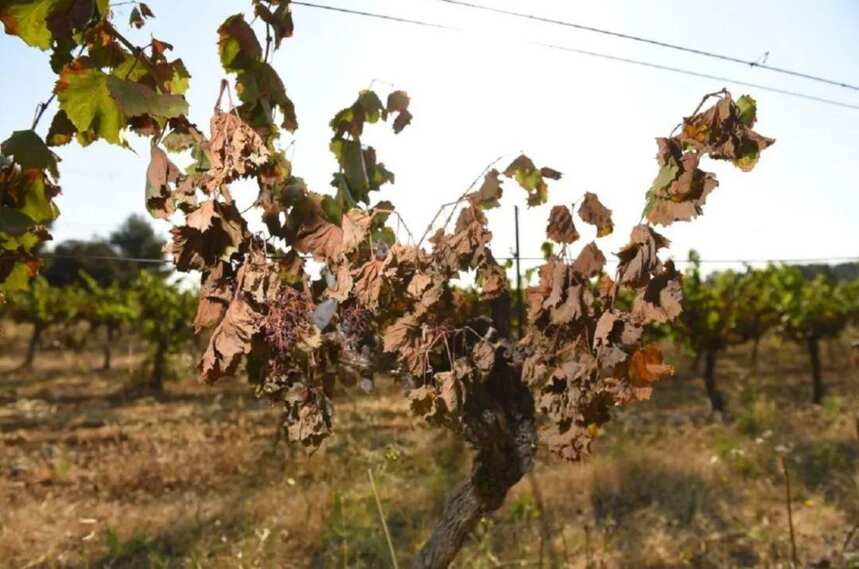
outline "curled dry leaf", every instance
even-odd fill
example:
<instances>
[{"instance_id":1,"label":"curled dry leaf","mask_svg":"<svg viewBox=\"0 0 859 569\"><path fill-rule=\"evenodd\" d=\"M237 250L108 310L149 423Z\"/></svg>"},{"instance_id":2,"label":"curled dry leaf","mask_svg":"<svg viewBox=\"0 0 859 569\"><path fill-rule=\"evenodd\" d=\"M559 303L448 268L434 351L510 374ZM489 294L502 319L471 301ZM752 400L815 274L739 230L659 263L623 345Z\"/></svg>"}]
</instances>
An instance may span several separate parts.
<instances>
[{"instance_id":1,"label":"curled dry leaf","mask_svg":"<svg viewBox=\"0 0 859 569\"><path fill-rule=\"evenodd\" d=\"M222 319L234 295L234 284L228 263L220 262L210 270L204 271L201 278L200 297L195 317L194 324L195 331L199 333L203 329L210 328L218 324Z\"/></svg>"},{"instance_id":2,"label":"curled dry leaf","mask_svg":"<svg viewBox=\"0 0 859 569\"><path fill-rule=\"evenodd\" d=\"M538 169L530 158L523 154L517 157L504 171L504 175L515 180L528 193L527 202L529 206L537 206L546 203L548 196L548 187L545 178L556 180L561 178L561 173L551 168L545 167Z\"/></svg>"},{"instance_id":3,"label":"curled dry leaf","mask_svg":"<svg viewBox=\"0 0 859 569\"><path fill-rule=\"evenodd\" d=\"M670 322L677 318L682 310L682 292L680 278L674 267L673 262L669 261L651 279L646 286L639 290L633 302L632 315L640 322L646 324Z\"/></svg>"},{"instance_id":4,"label":"curled dry leaf","mask_svg":"<svg viewBox=\"0 0 859 569\"><path fill-rule=\"evenodd\" d=\"M236 179L254 174L258 168L268 161L270 153L261 137L235 113L216 111L211 121L211 138L208 149L211 167L206 187L209 192L215 191Z\"/></svg>"},{"instance_id":5,"label":"curled dry leaf","mask_svg":"<svg viewBox=\"0 0 859 569\"><path fill-rule=\"evenodd\" d=\"M606 263L606 259L604 255L594 242L591 242L582 249L572 266L573 271L585 278L590 278L601 273Z\"/></svg>"},{"instance_id":6,"label":"curled dry leaf","mask_svg":"<svg viewBox=\"0 0 859 569\"><path fill-rule=\"evenodd\" d=\"M475 192L470 193L467 197L473 206L479 206L485 209L491 209L499 206L499 201L503 194L503 190L498 170L492 168L484 177L481 187Z\"/></svg>"},{"instance_id":7,"label":"curled dry leaf","mask_svg":"<svg viewBox=\"0 0 859 569\"><path fill-rule=\"evenodd\" d=\"M618 274L618 283L628 285L636 288L644 286L648 283L652 275L660 265L658 250L670 246L670 241L646 225L638 225L632 230L629 243L622 248L617 254L619 259Z\"/></svg>"},{"instance_id":8,"label":"curled dry leaf","mask_svg":"<svg viewBox=\"0 0 859 569\"><path fill-rule=\"evenodd\" d=\"M754 168L762 151L773 144L774 140L760 135L751 129L756 121L756 103L750 96L743 96L735 102L729 94L725 94L708 109L684 120L681 134L672 138L657 138L659 149L657 156L660 169L648 193L644 214L651 223L669 225L677 221L689 221L701 213L707 197L718 184L714 175L703 171L698 166L701 158L707 156L716 160L728 160L745 172Z\"/></svg>"},{"instance_id":9,"label":"curled dry leaf","mask_svg":"<svg viewBox=\"0 0 859 569\"><path fill-rule=\"evenodd\" d=\"M173 196L174 186L181 178L181 172L169 159L166 153L153 143L151 147L151 158L147 169L146 182L146 206L151 215L157 218L166 219L174 212Z\"/></svg>"},{"instance_id":10,"label":"curled dry leaf","mask_svg":"<svg viewBox=\"0 0 859 569\"><path fill-rule=\"evenodd\" d=\"M645 400L650 398L653 390L652 384L668 375L672 375L674 371L672 367L663 363L662 353L657 347L649 345L633 353L630 359L629 369L630 381L633 393L637 400Z\"/></svg>"},{"instance_id":11,"label":"curled dry leaf","mask_svg":"<svg viewBox=\"0 0 859 569\"><path fill-rule=\"evenodd\" d=\"M270 274L264 254L258 250L252 252L239 269L236 278L236 293L229 305L222 320L213 332L199 365L200 377L203 382L212 383L221 377L235 373L242 357L250 352L254 335L258 333L266 314L265 309L269 292Z\"/></svg>"},{"instance_id":12,"label":"curled dry leaf","mask_svg":"<svg viewBox=\"0 0 859 569\"><path fill-rule=\"evenodd\" d=\"M608 235L613 232L614 226L612 219L611 210L605 207L594 193L586 192L583 201L579 208L578 213L582 221L597 226L597 237L602 237Z\"/></svg>"},{"instance_id":13,"label":"curled dry leaf","mask_svg":"<svg viewBox=\"0 0 859 569\"><path fill-rule=\"evenodd\" d=\"M552 208L546 230L547 237L557 243L568 244L575 242L579 238L579 234L575 227L572 215L568 207L564 205L557 205Z\"/></svg>"},{"instance_id":14,"label":"curled dry leaf","mask_svg":"<svg viewBox=\"0 0 859 569\"><path fill-rule=\"evenodd\" d=\"M187 225L171 229L172 241L165 247L165 251L173 257L175 266L181 271L196 270L204 271L216 266L220 261L229 261L234 254L242 252L250 236L244 219L232 203L227 204L213 200L208 200L196 210L186 216Z\"/></svg>"}]
</instances>

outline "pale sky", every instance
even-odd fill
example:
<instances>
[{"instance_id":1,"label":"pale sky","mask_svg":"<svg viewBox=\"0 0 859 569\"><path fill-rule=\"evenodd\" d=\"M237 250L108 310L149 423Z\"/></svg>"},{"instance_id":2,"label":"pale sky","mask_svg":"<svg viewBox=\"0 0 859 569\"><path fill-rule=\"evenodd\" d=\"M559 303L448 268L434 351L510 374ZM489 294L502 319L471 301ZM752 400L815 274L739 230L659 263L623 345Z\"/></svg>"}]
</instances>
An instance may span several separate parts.
<instances>
[{"instance_id":1,"label":"pale sky","mask_svg":"<svg viewBox=\"0 0 859 569\"><path fill-rule=\"evenodd\" d=\"M412 95L413 124L396 137L384 127L370 128L367 138L397 179L376 197L394 201L414 233L421 234L440 203L456 198L489 161L503 153L508 161L524 150L536 163L560 170L565 178L551 185L548 207L525 210L525 192L508 182L502 207L490 214L498 257L513 251L513 205L520 205L522 255L539 257L549 206L573 201L593 190L614 213L616 234L599 242L605 252L617 251L640 216L644 194L656 173L654 137L667 135L678 121L693 110L703 94L726 87L737 96L747 93L758 99L758 132L777 139L752 173L743 174L728 163L708 164L722 182L698 220L662 230L673 241L672 254L682 259L692 246L706 259L847 257L859 255L859 195L855 173L859 143L859 112L718 81L696 78L538 47L529 42L553 43L653 62L859 104L859 92L557 26L479 12L430 0L319 0L324 4L426 20L468 29L465 34L294 6L295 37L285 40L273 63L285 81L301 125L294 138L293 170L316 191L325 192L336 164L328 149L328 120L374 80L383 99L392 84ZM779 1L668 2L596 1L589 2L481 0L484 4L542 15L753 60L769 51L769 64L859 84L859 2L797 3ZM63 195L58 200L62 214L53 231L56 241L106 234L132 212L144 213L144 179L149 153L144 140L130 139L138 154L100 142L83 151L74 143L60 148ZM222 73L217 57L215 29L226 16L249 9L249 0L147 0L157 17L141 31L125 30L143 45L150 34L173 44L192 75L190 94L191 118L205 131ZM36 103L49 97L53 79L46 54L25 46L19 39L0 35L0 57L7 80L0 92L0 136L29 127ZM245 205L255 198L255 188L236 188L234 194ZM118 18L124 30L128 6L122 6ZM593 235L579 222L585 244ZM50 111L39 126L43 134L50 122ZM159 232L167 234L168 223L156 222ZM293 139L285 134L283 148Z\"/></svg>"}]
</instances>

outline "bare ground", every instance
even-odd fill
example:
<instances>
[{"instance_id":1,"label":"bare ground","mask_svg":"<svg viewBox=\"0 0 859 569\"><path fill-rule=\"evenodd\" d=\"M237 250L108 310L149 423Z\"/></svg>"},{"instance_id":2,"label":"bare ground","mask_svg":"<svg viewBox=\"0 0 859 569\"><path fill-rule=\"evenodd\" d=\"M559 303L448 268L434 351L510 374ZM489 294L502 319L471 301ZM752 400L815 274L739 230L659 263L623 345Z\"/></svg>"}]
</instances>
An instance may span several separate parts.
<instances>
[{"instance_id":1,"label":"bare ground","mask_svg":"<svg viewBox=\"0 0 859 569\"><path fill-rule=\"evenodd\" d=\"M424 427L410 417L399 387L381 378L377 395L345 391L336 398L336 434L311 456L276 439L278 413L238 380L211 388L189 380L169 383L162 395L131 388L141 372L141 357L123 344L112 372L95 371L100 362L97 346L80 354L54 350L40 353L34 370L16 371L24 341L22 331L5 326L0 364L0 568L49 567L338 568L391 567L391 561L366 471L372 468L399 562L403 567L428 533L446 495L468 470L469 452L448 433ZM720 382L726 387L733 412L729 424L709 416L700 379L678 360L679 377L661 385L652 401L620 412L599 438L593 458L571 466L542 453L534 476L520 482L497 515L486 519L459 558L457 567L688 568L791 567L782 455L790 473L798 555L802 567L859 568L859 514L859 437L857 421L859 372L850 361L845 340L828 346L826 376L831 393L822 408L809 405L810 389L805 356L794 347L769 340L763 351L759 374L751 373L745 350L729 354L720 365ZM190 378L190 360L180 364Z\"/></svg>"}]
</instances>

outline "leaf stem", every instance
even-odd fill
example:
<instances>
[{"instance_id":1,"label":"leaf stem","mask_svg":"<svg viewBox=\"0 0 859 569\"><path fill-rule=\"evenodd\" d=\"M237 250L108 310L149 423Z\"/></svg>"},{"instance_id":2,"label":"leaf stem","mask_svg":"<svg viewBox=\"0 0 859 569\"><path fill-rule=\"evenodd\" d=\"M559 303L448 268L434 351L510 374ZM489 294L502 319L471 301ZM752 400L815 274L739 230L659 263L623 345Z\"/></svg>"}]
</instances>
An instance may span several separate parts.
<instances>
[{"instance_id":1,"label":"leaf stem","mask_svg":"<svg viewBox=\"0 0 859 569\"><path fill-rule=\"evenodd\" d=\"M42 102L37 105L35 114L34 119L32 123L31 130L35 130L42 117L47 109L56 97L56 93L53 93L46 101Z\"/></svg>"}]
</instances>

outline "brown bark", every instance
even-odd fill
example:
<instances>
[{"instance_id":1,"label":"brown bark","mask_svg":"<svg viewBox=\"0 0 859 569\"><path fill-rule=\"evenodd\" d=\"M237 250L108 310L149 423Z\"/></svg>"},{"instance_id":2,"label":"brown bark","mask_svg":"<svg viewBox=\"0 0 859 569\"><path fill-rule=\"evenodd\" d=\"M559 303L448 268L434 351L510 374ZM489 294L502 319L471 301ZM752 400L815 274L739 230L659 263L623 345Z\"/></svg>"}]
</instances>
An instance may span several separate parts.
<instances>
[{"instance_id":1,"label":"brown bark","mask_svg":"<svg viewBox=\"0 0 859 569\"><path fill-rule=\"evenodd\" d=\"M106 371L111 369L112 359L112 344L116 333L115 327L111 325L106 325L106 339L103 348L103 362L101 368L102 370Z\"/></svg>"},{"instance_id":2,"label":"brown bark","mask_svg":"<svg viewBox=\"0 0 859 569\"><path fill-rule=\"evenodd\" d=\"M429 539L411 561L413 569L443 569L449 566L480 519L501 507L509 490L532 468L537 439L534 415L534 403L530 392L521 380L521 370L513 361L513 348L508 344L485 383L485 388L467 402L464 437L476 450L470 477L449 496L440 519ZM510 305L508 296L493 303L493 322L495 330L508 339L510 332Z\"/></svg>"},{"instance_id":3,"label":"brown bark","mask_svg":"<svg viewBox=\"0 0 859 569\"><path fill-rule=\"evenodd\" d=\"M36 322L33 329L28 346L25 358L20 367L24 369L28 369L32 367L37 349L40 342L41 335L45 327L41 323Z\"/></svg>"},{"instance_id":4,"label":"brown bark","mask_svg":"<svg viewBox=\"0 0 859 569\"><path fill-rule=\"evenodd\" d=\"M711 405L711 409L713 413L720 413L723 415L727 412L725 400L717 385L716 376L717 350L710 348L705 352L705 363L704 378L706 391Z\"/></svg>"},{"instance_id":5,"label":"brown bark","mask_svg":"<svg viewBox=\"0 0 859 569\"><path fill-rule=\"evenodd\" d=\"M754 337L753 342L751 356L751 365L753 373L757 375L759 368L759 353L760 337Z\"/></svg>"},{"instance_id":6,"label":"brown bark","mask_svg":"<svg viewBox=\"0 0 859 569\"><path fill-rule=\"evenodd\" d=\"M499 405L494 408L488 407L470 425L468 437L477 449L470 478L460 485L448 499L441 518L429 539L414 558L412 564L413 569L443 569L449 566L480 519L501 507L509 490L531 469L536 447L536 434L531 397L511 368L497 372L489 381L496 384Z\"/></svg>"},{"instance_id":7,"label":"brown bark","mask_svg":"<svg viewBox=\"0 0 859 569\"><path fill-rule=\"evenodd\" d=\"M153 366L152 373L150 377L149 386L153 391L159 392L163 391L163 382L166 374L167 358L167 346L166 341L159 340L156 345L156 349L153 360Z\"/></svg>"},{"instance_id":8,"label":"brown bark","mask_svg":"<svg viewBox=\"0 0 859 569\"><path fill-rule=\"evenodd\" d=\"M807 339L807 344L810 357L813 387L812 394L812 400L814 404L821 404L825 393L825 389L822 377L822 369L820 357L820 349L819 338L812 336Z\"/></svg>"}]
</instances>

